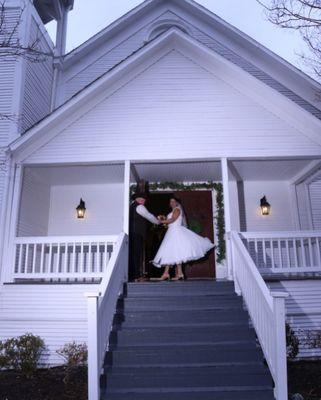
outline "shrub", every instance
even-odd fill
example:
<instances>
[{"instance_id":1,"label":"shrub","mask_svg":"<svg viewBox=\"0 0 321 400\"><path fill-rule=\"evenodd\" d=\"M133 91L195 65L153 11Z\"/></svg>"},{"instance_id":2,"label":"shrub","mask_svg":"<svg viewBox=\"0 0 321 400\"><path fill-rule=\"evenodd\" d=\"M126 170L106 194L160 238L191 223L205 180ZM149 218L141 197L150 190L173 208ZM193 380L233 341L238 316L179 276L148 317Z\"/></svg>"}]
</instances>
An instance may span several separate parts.
<instances>
[{"instance_id":1,"label":"shrub","mask_svg":"<svg viewBox=\"0 0 321 400\"><path fill-rule=\"evenodd\" d=\"M287 353L287 357L290 359L294 359L297 355L299 351L299 340L292 329L289 324L286 324L286 337Z\"/></svg>"},{"instance_id":2,"label":"shrub","mask_svg":"<svg viewBox=\"0 0 321 400\"><path fill-rule=\"evenodd\" d=\"M27 333L21 336L8 339L0 342L0 368L13 369L19 371L28 376L33 374L37 368L41 354L45 348L45 343L41 338L30 333Z\"/></svg>"},{"instance_id":3,"label":"shrub","mask_svg":"<svg viewBox=\"0 0 321 400\"><path fill-rule=\"evenodd\" d=\"M79 366L85 366L87 363L87 358L88 354L87 350L87 346L85 343L79 344L77 344L74 340L73 342L65 344L63 347L57 350L57 354L59 354L65 361L68 368L78 367Z\"/></svg>"}]
</instances>

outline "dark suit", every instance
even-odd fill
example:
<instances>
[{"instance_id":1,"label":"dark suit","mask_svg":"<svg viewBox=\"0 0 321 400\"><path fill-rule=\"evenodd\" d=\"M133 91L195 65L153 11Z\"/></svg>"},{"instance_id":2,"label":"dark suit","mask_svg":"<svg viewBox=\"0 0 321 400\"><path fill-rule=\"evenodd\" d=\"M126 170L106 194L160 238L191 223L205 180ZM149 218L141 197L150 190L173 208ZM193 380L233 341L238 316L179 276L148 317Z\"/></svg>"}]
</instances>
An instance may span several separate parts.
<instances>
[{"instance_id":1,"label":"dark suit","mask_svg":"<svg viewBox=\"0 0 321 400\"><path fill-rule=\"evenodd\" d=\"M144 240L146 239L148 228L149 222L139 214L137 213L136 208L140 205L135 202L133 202L130 207L129 232L129 280L134 280L142 276L143 272L144 250Z\"/></svg>"}]
</instances>

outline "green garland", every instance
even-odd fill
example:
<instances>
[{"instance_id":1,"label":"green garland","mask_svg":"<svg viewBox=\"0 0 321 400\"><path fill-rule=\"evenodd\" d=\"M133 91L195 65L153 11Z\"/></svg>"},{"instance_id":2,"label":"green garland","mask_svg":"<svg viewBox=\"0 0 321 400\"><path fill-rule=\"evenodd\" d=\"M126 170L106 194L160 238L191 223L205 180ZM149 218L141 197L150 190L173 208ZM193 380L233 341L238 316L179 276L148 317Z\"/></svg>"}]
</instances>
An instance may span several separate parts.
<instances>
[{"instance_id":1,"label":"green garland","mask_svg":"<svg viewBox=\"0 0 321 400\"><path fill-rule=\"evenodd\" d=\"M188 183L188 184L177 182L164 182L148 183L149 191L169 190L178 191L188 191L199 190L203 189L208 190L214 189L216 193L216 215L215 217L217 233L218 242L217 249L217 262L220 263L224 260L226 256L225 233L224 206L223 191L223 187L222 183L219 183L210 181L203 183ZM131 193L134 193L136 186L136 184L131 185Z\"/></svg>"}]
</instances>

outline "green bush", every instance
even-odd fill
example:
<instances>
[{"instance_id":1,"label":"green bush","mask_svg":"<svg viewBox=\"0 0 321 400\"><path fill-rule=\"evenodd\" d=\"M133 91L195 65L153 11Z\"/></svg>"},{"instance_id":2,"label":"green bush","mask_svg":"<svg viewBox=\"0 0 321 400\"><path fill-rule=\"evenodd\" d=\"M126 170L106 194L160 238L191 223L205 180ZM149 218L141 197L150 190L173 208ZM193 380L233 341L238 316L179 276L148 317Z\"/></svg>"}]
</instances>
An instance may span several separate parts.
<instances>
[{"instance_id":1,"label":"green bush","mask_svg":"<svg viewBox=\"0 0 321 400\"><path fill-rule=\"evenodd\" d=\"M62 358L64 358L66 364L68 368L71 368L80 366L84 366L87 364L87 360L88 354L87 347L86 343L78 344L74 341L73 342L65 344L62 348L58 349L57 352Z\"/></svg>"},{"instance_id":2,"label":"green bush","mask_svg":"<svg viewBox=\"0 0 321 400\"><path fill-rule=\"evenodd\" d=\"M0 368L5 369L12 369L19 371L28 376L33 374L37 368L42 353L45 348L45 342L38 336L32 335L31 333L27 333L22 336L11 338L0 342Z\"/></svg>"}]
</instances>

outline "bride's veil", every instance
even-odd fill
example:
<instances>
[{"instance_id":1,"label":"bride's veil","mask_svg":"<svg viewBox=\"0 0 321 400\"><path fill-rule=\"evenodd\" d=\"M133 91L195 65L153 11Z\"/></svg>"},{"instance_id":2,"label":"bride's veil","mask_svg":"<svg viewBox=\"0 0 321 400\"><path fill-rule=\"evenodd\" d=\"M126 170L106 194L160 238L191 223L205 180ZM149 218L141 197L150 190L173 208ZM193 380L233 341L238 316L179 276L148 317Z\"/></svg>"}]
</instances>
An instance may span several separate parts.
<instances>
[{"instance_id":1,"label":"bride's veil","mask_svg":"<svg viewBox=\"0 0 321 400\"><path fill-rule=\"evenodd\" d=\"M183 208L181 204L178 204L177 208L180 210L182 217L182 225L185 227L187 227L187 222L185 213Z\"/></svg>"}]
</instances>

